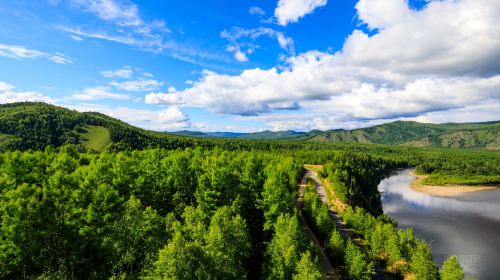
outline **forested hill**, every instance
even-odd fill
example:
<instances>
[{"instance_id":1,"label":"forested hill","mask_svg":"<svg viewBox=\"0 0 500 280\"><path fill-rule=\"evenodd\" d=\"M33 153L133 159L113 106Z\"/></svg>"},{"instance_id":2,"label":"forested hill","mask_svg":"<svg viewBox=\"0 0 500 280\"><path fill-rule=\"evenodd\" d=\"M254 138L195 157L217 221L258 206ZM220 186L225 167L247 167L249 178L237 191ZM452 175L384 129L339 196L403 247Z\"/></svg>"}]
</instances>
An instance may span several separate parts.
<instances>
[{"instance_id":1,"label":"forested hill","mask_svg":"<svg viewBox=\"0 0 500 280\"><path fill-rule=\"evenodd\" d=\"M255 133L246 133L214 132L208 133L189 131L181 131L172 133L176 135L192 136L204 138L228 138L274 140L297 140L323 142L354 142L413 146L418 147L474 148L500 150L500 121L480 123L460 123L432 124L404 121L397 121L371 127L353 130L345 130L341 129L325 131L315 130L309 132L281 131L274 132L266 131Z\"/></svg>"},{"instance_id":2,"label":"forested hill","mask_svg":"<svg viewBox=\"0 0 500 280\"><path fill-rule=\"evenodd\" d=\"M66 144L72 144L79 145L83 148L87 148L99 151L109 148L124 149L140 149L150 147L161 147L173 149L196 145L200 140L184 137L168 136L163 133L149 131L141 129L102 114L93 112L79 112L43 103L24 102L0 105L0 150L15 149L25 150L30 149L40 150L49 145L56 147Z\"/></svg>"},{"instance_id":3,"label":"forested hill","mask_svg":"<svg viewBox=\"0 0 500 280\"><path fill-rule=\"evenodd\" d=\"M317 131L301 136L307 140L314 141L341 142L356 142L386 144L397 144L421 147L475 148L496 149L500 149L500 121L480 123L467 123L427 124L415 122L395 121L397 122L388 123L367 128L352 130L335 130L323 132Z\"/></svg>"},{"instance_id":4,"label":"forested hill","mask_svg":"<svg viewBox=\"0 0 500 280\"><path fill-rule=\"evenodd\" d=\"M384 144L392 144L423 147L434 147L500 149L500 121L484 123L451 124L427 124L399 121L356 130L340 130L322 131L316 130L305 133L291 131L247 133L221 132L208 133L184 131L169 134L144 130L105 115L93 112L87 112L83 113L43 103L24 102L0 105L0 150L15 149L25 150L30 149L42 150L48 145L56 147L66 144L74 144L79 145L83 148L101 151L107 148L113 148L118 150L129 149L141 149L151 147L160 147L171 149L200 146L208 147L219 146L237 148L243 145L251 146L262 145L266 146L270 143L247 142L242 140L290 140L287 145L302 145L307 142L311 143L330 142L354 142ZM233 140L218 140L205 138L230 138Z\"/></svg>"}]
</instances>

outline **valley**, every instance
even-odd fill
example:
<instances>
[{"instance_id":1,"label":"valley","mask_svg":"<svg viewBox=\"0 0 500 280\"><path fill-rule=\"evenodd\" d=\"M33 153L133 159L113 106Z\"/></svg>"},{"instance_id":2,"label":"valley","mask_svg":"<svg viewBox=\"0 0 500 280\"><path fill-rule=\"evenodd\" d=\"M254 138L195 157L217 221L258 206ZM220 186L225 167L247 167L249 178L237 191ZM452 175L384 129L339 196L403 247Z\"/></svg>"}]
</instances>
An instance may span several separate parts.
<instances>
[{"instance_id":1,"label":"valley","mask_svg":"<svg viewBox=\"0 0 500 280\"><path fill-rule=\"evenodd\" d=\"M460 251L442 250L444 243L436 245L417 220L409 222L395 212L387 199L389 192L383 186L394 172L402 168L414 168L420 179L419 184L432 185L437 189L447 189L439 185L466 185L470 190L482 185L500 183L498 151L476 149L428 148L362 143L330 143L291 139L271 139L204 138L174 135L144 130L96 113L81 113L40 103L0 104L2 151L0 155L0 208L2 251L0 258L0 278L36 277L80 279L97 278L157 279L161 278L190 279L193 274L200 278L235 279L439 279L449 275L484 275L464 261ZM469 232L469 238L477 239L473 233ZM402 191L411 184L399 187ZM490 263L481 261L488 268Z\"/></svg>"}]
</instances>

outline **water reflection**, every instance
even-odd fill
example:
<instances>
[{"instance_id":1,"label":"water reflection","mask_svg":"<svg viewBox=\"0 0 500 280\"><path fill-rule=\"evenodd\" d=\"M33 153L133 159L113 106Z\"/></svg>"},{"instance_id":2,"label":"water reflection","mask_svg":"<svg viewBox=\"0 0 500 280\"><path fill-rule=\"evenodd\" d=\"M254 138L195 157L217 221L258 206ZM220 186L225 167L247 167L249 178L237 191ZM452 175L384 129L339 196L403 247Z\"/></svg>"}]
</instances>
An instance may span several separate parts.
<instances>
[{"instance_id":1,"label":"water reflection","mask_svg":"<svg viewBox=\"0 0 500 280\"><path fill-rule=\"evenodd\" d=\"M382 201L384 212L396 219L400 227L413 227L417 236L426 240L431 244L436 261L440 264L450 255L458 255L465 270L468 275L474 275L480 279L500 279L500 190L492 190L470 193L451 198L435 197L413 191L410 187L414 177L410 174L410 170L401 170L395 175L382 181L378 187L382 194Z\"/></svg>"}]
</instances>

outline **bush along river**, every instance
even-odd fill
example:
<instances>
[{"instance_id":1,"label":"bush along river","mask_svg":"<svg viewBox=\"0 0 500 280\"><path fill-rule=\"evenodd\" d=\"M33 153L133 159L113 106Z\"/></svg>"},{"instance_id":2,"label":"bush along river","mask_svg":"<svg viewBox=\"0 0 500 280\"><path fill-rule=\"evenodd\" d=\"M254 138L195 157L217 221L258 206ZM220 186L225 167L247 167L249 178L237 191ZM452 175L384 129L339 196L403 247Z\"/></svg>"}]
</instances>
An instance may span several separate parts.
<instances>
[{"instance_id":1,"label":"bush along river","mask_svg":"<svg viewBox=\"0 0 500 280\"><path fill-rule=\"evenodd\" d=\"M392 176L385 179L379 184L384 212L388 215L396 219L400 228L413 227L416 237L426 240L431 245L435 261L440 265L451 255L457 255L467 277L474 276L481 280L500 279L500 189L488 190L466 193L451 197L437 197L415 191L410 187L415 177L409 173L413 170L406 169L398 171Z\"/></svg>"}]
</instances>

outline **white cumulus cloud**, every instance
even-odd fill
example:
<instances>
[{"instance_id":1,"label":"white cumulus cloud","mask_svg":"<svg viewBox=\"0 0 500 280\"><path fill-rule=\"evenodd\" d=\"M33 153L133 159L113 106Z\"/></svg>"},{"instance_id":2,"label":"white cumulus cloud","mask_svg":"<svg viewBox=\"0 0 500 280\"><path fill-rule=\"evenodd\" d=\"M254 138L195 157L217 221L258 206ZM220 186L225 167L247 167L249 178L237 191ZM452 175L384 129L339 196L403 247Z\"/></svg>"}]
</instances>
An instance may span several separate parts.
<instances>
[{"instance_id":1,"label":"white cumulus cloud","mask_svg":"<svg viewBox=\"0 0 500 280\"><path fill-rule=\"evenodd\" d=\"M174 122L185 121L189 120L188 116L182 112L178 106L171 106L166 109L158 112L158 120L162 123L169 123Z\"/></svg>"},{"instance_id":2,"label":"white cumulus cloud","mask_svg":"<svg viewBox=\"0 0 500 280\"><path fill-rule=\"evenodd\" d=\"M311 113L307 118L308 128L321 128L336 127L339 123L351 127L365 123L404 118L408 119L426 116L435 116L440 112L458 111L467 108L481 107L485 104L500 105L500 1L456 0L430 1L420 10L411 10L406 1L376 1L360 0L356 6L359 20L376 31L372 36L359 29L354 31L346 40L342 49L335 53L312 51L288 58L285 68L249 69L238 75L219 74L207 71L189 89L168 93L151 93L146 96L145 101L152 104L180 105L206 108L217 113L239 115L248 118L283 110L294 110L302 108ZM280 121L268 119L277 127L284 127ZM500 111L489 113L500 118Z\"/></svg>"},{"instance_id":3,"label":"white cumulus cloud","mask_svg":"<svg viewBox=\"0 0 500 280\"><path fill-rule=\"evenodd\" d=\"M8 91L16 87L14 87L14 86L7 83L3 81L0 81L0 92Z\"/></svg>"},{"instance_id":4,"label":"white cumulus cloud","mask_svg":"<svg viewBox=\"0 0 500 280\"><path fill-rule=\"evenodd\" d=\"M327 0L279 0L277 6L275 10L275 16L279 25L285 26L289 23L296 22L301 18L306 15L311 13L316 9L324 6L327 4Z\"/></svg>"},{"instance_id":5,"label":"white cumulus cloud","mask_svg":"<svg viewBox=\"0 0 500 280\"><path fill-rule=\"evenodd\" d=\"M53 103L56 101L49 97L35 91L14 91L15 86L9 84L3 81L0 81L0 104L12 103L17 102L40 102Z\"/></svg>"},{"instance_id":6,"label":"white cumulus cloud","mask_svg":"<svg viewBox=\"0 0 500 280\"><path fill-rule=\"evenodd\" d=\"M134 125L147 129L159 131L172 131L185 129L190 127L189 116L182 112L180 108L174 106L158 111L152 110L138 109L122 106L118 107L103 105L88 103L80 103L82 104L62 105L82 112L89 112L87 111L98 112L113 117Z\"/></svg>"},{"instance_id":7,"label":"white cumulus cloud","mask_svg":"<svg viewBox=\"0 0 500 280\"><path fill-rule=\"evenodd\" d=\"M8 92L0 93L0 104L19 102L38 102L53 103L56 101L55 100L49 97L37 92L33 91L30 91L26 92Z\"/></svg>"}]
</instances>

